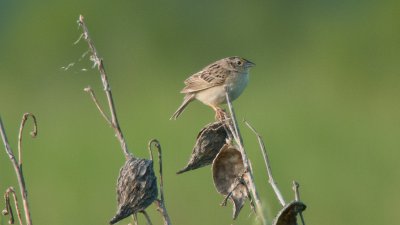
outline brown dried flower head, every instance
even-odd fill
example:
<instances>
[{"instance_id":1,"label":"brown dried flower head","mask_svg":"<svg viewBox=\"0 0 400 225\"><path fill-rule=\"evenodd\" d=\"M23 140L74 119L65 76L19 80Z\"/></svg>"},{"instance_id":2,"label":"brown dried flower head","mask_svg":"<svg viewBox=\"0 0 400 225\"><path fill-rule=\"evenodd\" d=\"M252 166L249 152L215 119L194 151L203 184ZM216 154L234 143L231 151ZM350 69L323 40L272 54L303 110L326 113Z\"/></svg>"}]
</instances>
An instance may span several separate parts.
<instances>
[{"instance_id":1,"label":"brown dried flower head","mask_svg":"<svg viewBox=\"0 0 400 225\"><path fill-rule=\"evenodd\" d=\"M145 210L157 197L158 193L157 184L157 180L154 172L152 160L142 159L132 157L126 161L125 165L121 168L117 184L117 195L118 209L116 215L111 219L110 224L113 224L131 215Z\"/></svg>"},{"instance_id":2,"label":"brown dried flower head","mask_svg":"<svg viewBox=\"0 0 400 225\"><path fill-rule=\"evenodd\" d=\"M222 148L214 160L212 168L213 172L214 185L219 193L226 196L226 197L222 205L226 205L226 201L228 198L232 201L234 205L233 212L233 219L236 219L241 209L244 205L246 199L249 198L249 193L248 189L246 185L247 175L246 175L240 151L234 146L230 143L226 143Z\"/></svg>"},{"instance_id":3,"label":"brown dried flower head","mask_svg":"<svg viewBox=\"0 0 400 225\"><path fill-rule=\"evenodd\" d=\"M177 175L187 171L197 169L211 164L218 153L222 147L226 142L228 135L224 123L220 122L215 122L206 125L199 133L189 161L186 167L177 172Z\"/></svg>"}]
</instances>

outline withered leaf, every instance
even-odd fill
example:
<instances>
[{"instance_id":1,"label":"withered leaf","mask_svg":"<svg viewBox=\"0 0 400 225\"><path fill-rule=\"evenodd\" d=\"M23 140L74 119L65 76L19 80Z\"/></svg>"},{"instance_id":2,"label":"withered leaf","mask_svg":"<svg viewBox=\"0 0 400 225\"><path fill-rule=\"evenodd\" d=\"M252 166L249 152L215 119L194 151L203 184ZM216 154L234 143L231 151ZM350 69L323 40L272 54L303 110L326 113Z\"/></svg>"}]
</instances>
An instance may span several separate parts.
<instances>
[{"instance_id":1,"label":"withered leaf","mask_svg":"<svg viewBox=\"0 0 400 225\"><path fill-rule=\"evenodd\" d=\"M249 198L249 193L246 184L247 175L246 175L240 151L238 151L236 147L229 143L228 143L223 146L213 162L213 174L214 184L218 192L223 195L227 196L232 201L234 205L233 212L233 219L236 219L241 209L244 205L246 199Z\"/></svg>"},{"instance_id":2,"label":"withered leaf","mask_svg":"<svg viewBox=\"0 0 400 225\"><path fill-rule=\"evenodd\" d=\"M118 207L116 215L111 219L110 224L113 224L131 215L144 210L157 198L158 193L156 177L154 173L153 164L153 160L141 159L132 157L126 161L124 166L121 168L117 183L117 197Z\"/></svg>"},{"instance_id":3,"label":"withered leaf","mask_svg":"<svg viewBox=\"0 0 400 225\"><path fill-rule=\"evenodd\" d=\"M188 163L187 166L176 173L180 174L187 171L197 169L211 164L221 148L226 142L227 136L228 136L224 123L220 122L215 122L206 125L199 133L197 137L195 145Z\"/></svg>"}]
</instances>

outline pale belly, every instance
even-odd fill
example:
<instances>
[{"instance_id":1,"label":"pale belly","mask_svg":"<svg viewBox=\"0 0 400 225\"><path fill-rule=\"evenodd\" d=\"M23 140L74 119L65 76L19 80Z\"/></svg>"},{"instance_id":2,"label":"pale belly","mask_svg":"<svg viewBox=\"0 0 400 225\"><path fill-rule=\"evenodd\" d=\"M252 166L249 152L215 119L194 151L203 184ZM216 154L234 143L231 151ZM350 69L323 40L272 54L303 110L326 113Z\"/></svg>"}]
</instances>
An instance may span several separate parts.
<instances>
[{"instance_id":1,"label":"pale belly","mask_svg":"<svg viewBox=\"0 0 400 225\"><path fill-rule=\"evenodd\" d=\"M196 93L196 99L207 105L216 106L226 103L225 91L224 86L216 86L211 88L210 88ZM230 78L232 82L227 82L229 83L228 88L228 90L231 101L233 101L239 97L247 85L248 81L248 73L244 74L243 74L233 77Z\"/></svg>"}]
</instances>

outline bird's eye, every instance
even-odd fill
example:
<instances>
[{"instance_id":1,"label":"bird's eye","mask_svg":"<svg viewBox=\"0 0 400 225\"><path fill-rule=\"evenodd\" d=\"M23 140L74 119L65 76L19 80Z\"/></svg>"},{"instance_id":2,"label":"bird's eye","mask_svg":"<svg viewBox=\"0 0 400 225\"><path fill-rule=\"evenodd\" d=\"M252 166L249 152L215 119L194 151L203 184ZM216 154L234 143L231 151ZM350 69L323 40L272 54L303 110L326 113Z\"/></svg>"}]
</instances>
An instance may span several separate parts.
<instances>
[{"instance_id":1,"label":"bird's eye","mask_svg":"<svg viewBox=\"0 0 400 225\"><path fill-rule=\"evenodd\" d=\"M241 61L237 61L237 65L242 65L242 62Z\"/></svg>"}]
</instances>

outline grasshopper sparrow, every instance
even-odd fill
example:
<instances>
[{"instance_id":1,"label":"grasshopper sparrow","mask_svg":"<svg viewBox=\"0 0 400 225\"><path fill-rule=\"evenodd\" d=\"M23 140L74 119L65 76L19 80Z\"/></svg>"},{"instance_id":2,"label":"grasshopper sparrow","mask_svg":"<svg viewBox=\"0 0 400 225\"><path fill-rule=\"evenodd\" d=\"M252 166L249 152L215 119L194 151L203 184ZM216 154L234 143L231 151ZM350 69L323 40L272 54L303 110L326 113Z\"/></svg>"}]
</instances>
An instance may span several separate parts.
<instances>
[{"instance_id":1,"label":"grasshopper sparrow","mask_svg":"<svg viewBox=\"0 0 400 225\"><path fill-rule=\"evenodd\" d=\"M181 92L185 94L183 102L176 112L172 115L171 119L176 119L184 110L189 103L195 99L196 99L209 106L218 114L221 110L219 105L226 103L225 88L226 86L231 101L232 101L239 97L245 88L248 82L250 67L254 66L255 64L241 57L233 56L235 57L230 57L219 60L207 66L200 71L194 74L184 81L185 85Z\"/></svg>"}]
</instances>

